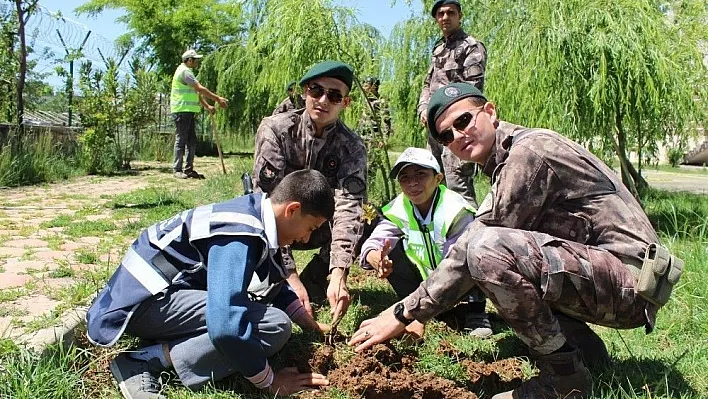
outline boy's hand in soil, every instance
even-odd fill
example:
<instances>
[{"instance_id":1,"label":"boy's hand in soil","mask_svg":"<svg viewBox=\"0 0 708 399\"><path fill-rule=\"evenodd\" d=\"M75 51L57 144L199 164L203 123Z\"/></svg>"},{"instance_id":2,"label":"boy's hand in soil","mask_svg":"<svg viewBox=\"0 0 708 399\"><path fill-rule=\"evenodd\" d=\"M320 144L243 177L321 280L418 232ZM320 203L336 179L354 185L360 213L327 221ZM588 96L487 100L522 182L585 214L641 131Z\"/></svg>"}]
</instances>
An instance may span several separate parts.
<instances>
[{"instance_id":1,"label":"boy's hand in soil","mask_svg":"<svg viewBox=\"0 0 708 399\"><path fill-rule=\"evenodd\" d=\"M279 370L275 373L272 385L268 389L269 392L279 397L286 397L300 391L314 389L319 387L328 385L329 383L325 376L317 373L300 373L296 367L290 367Z\"/></svg>"},{"instance_id":2,"label":"boy's hand in soil","mask_svg":"<svg viewBox=\"0 0 708 399\"><path fill-rule=\"evenodd\" d=\"M310 313L306 312L300 312L295 316L291 319L304 330L316 331L322 334L325 334L330 331L330 326L327 324L318 322L314 319Z\"/></svg>"},{"instance_id":3,"label":"boy's hand in soil","mask_svg":"<svg viewBox=\"0 0 708 399\"><path fill-rule=\"evenodd\" d=\"M326 334L330 332L331 328L332 327L328 324L317 322L317 323L322 334Z\"/></svg>"}]
</instances>

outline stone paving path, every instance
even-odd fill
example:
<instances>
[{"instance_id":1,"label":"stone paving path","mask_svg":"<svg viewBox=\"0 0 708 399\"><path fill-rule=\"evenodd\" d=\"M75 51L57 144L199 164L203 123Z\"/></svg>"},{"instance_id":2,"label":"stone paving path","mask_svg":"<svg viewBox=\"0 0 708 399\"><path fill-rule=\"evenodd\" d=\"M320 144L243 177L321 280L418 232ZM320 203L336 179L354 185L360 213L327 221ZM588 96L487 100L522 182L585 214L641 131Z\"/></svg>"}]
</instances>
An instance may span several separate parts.
<instances>
[{"instance_id":1,"label":"stone paving path","mask_svg":"<svg viewBox=\"0 0 708 399\"><path fill-rule=\"evenodd\" d=\"M114 211L104 205L117 195L141 189L157 184L161 187L192 186L199 183L193 179L185 180L173 179L168 164L146 163L135 162L133 167L138 171L135 175L112 177L87 176L60 183L0 190L0 337L6 337L35 346L41 346L42 342L35 342L39 336L53 335L54 328L68 322L58 317L67 310L61 301L68 296L80 292L81 287L75 287L78 279L72 277L82 273L96 272L99 268L110 268L106 273L110 275L125 249L134 238L116 240L117 232L111 231L95 236L78 237L66 233L66 227L46 227L62 220L62 216L72 223L84 221L92 222L104 220L113 223L111 216ZM209 161L208 170L215 169L216 165ZM74 325L79 320L69 322Z\"/></svg>"}]
</instances>

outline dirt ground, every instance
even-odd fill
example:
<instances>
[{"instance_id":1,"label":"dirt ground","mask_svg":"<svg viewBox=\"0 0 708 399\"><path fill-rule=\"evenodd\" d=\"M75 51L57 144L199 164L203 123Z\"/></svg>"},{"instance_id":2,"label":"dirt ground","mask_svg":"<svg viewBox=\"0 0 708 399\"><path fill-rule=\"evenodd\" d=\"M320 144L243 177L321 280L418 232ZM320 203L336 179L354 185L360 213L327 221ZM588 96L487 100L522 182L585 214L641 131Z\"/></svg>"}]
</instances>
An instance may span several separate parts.
<instances>
[{"instance_id":1,"label":"dirt ground","mask_svg":"<svg viewBox=\"0 0 708 399\"><path fill-rule=\"evenodd\" d=\"M523 376L521 361L514 358L488 363L471 361L463 352L458 351L445 341L440 341L437 351L442 355L451 356L459 361L468 376L470 383L464 384L444 378L431 373L422 373L417 368L419 358L414 349L406 352L399 352L392 344L379 344L364 352L361 356L341 357L347 350L343 348L345 343L317 346L311 356L295 356L289 360L303 372L313 371L326 375L331 385L323 390L304 393L298 397L305 398L315 398L328 397L328 392L334 389L348 393L350 397L374 399L426 399L445 398L478 399L480 394L507 390L519 385Z\"/></svg>"}]
</instances>

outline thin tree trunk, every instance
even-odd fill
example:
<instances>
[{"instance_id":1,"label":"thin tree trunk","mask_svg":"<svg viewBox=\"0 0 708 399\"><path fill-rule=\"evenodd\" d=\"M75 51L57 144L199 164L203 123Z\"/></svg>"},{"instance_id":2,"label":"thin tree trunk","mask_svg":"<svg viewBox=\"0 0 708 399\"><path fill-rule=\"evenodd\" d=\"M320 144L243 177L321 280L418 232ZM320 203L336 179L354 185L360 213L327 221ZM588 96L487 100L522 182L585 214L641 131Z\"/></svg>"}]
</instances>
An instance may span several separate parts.
<instances>
[{"instance_id":1,"label":"thin tree trunk","mask_svg":"<svg viewBox=\"0 0 708 399\"><path fill-rule=\"evenodd\" d=\"M19 67L19 74L17 84L17 106L16 110L17 124L22 127L23 121L24 108L23 93L25 84L27 68L27 56L25 30L25 14L26 10L22 8L23 0L15 0L16 9L18 20L18 34L20 42Z\"/></svg>"},{"instance_id":2,"label":"thin tree trunk","mask_svg":"<svg viewBox=\"0 0 708 399\"><path fill-rule=\"evenodd\" d=\"M620 163L621 171L621 175L623 183L630 191L635 198L639 198L638 192L630 169L634 169L626 154L626 135L623 129L622 118L622 114L618 111L616 118L617 141L613 139L613 144ZM637 173L635 169L633 173Z\"/></svg>"}]
</instances>

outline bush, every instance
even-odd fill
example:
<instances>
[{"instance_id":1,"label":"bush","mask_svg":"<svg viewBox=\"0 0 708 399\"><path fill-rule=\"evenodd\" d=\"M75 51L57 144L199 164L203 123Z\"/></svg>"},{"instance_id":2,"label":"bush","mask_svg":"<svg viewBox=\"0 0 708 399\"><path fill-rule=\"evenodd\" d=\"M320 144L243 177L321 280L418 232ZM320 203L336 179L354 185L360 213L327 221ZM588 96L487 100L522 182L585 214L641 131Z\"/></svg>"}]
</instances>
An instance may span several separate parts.
<instances>
[{"instance_id":1,"label":"bush","mask_svg":"<svg viewBox=\"0 0 708 399\"><path fill-rule=\"evenodd\" d=\"M667 153L668 160L671 167L678 167L679 164L683 162L685 156L683 150L679 147L673 147L675 148L670 148Z\"/></svg>"}]
</instances>

